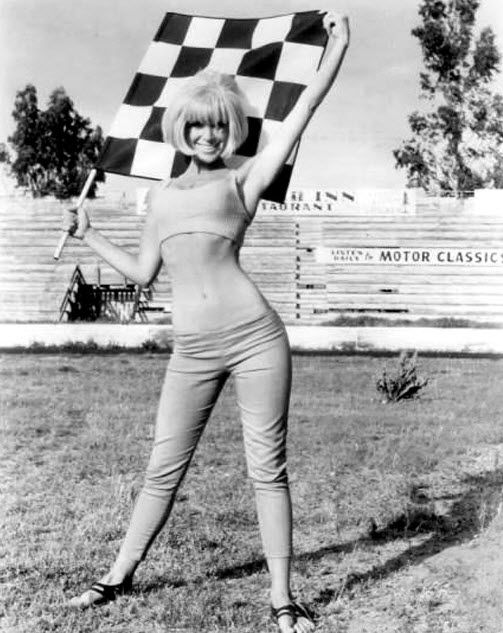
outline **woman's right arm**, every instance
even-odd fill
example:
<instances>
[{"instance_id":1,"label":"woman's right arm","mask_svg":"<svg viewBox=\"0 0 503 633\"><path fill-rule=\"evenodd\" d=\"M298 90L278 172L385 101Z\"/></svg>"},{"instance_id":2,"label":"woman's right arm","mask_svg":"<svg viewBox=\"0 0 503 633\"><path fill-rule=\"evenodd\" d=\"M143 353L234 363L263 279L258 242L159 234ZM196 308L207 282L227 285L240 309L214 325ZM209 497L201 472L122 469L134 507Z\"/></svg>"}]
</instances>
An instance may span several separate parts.
<instances>
[{"instance_id":1,"label":"woman's right arm","mask_svg":"<svg viewBox=\"0 0 503 633\"><path fill-rule=\"evenodd\" d=\"M348 17L328 11L323 18L323 24L328 36L328 44L320 66L300 95L292 109L264 148L237 171L241 184L245 206L253 214L264 190L269 186L285 163L314 113L335 81L349 45L350 37L349 21Z\"/></svg>"},{"instance_id":2,"label":"woman's right arm","mask_svg":"<svg viewBox=\"0 0 503 633\"><path fill-rule=\"evenodd\" d=\"M140 240L138 253L134 255L113 243L91 226L88 215L84 209L80 208L77 212L70 210L66 222L70 235L85 242L91 249L99 255L109 264L127 278L142 286L148 286L158 273L162 263L158 234L154 213L150 210L148 211Z\"/></svg>"}]
</instances>

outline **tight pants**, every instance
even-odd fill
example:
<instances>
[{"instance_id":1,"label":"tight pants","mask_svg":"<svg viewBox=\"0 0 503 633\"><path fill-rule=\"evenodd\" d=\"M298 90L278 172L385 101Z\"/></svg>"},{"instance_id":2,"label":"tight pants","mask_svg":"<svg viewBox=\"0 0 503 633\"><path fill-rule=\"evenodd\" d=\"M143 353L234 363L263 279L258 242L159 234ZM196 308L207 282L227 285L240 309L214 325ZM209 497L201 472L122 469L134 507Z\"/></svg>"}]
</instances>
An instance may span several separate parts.
<instances>
[{"instance_id":1,"label":"tight pants","mask_svg":"<svg viewBox=\"0 0 503 633\"><path fill-rule=\"evenodd\" d=\"M154 446L146 473L145 484L139 495L119 556L120 561L137 562L142 560L169 516L177 490L186 472L200 437L221 390L229 375L233 376L242 423L248 472L254 486L261 537L266 558L287 557L291 555L292 529L291 505L286 466L286 439L288 408L291 384L291 355L284 325L274 310L269 309L263 315L250 321L220 330L194 334L175 334L174 352L169 362L158 409Z\"/></svg>"}]
</instances>

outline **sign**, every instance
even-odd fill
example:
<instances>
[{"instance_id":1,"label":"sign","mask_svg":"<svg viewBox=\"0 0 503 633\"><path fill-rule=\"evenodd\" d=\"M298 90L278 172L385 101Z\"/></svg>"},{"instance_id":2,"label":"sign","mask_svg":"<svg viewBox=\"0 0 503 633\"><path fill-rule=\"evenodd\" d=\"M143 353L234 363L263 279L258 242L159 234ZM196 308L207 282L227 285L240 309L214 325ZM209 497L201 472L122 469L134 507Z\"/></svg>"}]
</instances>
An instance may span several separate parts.
<instances>
[{"instance_id":1,"label":"sign","mask_svg":"<svg viewBox=\"0 0 503 633\"><path fill-rule=\"evenodd\" d=\"M331 216L337 214L406 214L414 213L416 200L414 190L391 189L364 189L352 190L330 189L325 190L305 189L291 190L283 203L278 203L261 200L256 213L267 215L277 214L307 216Z\"/></svg>"},{"instance_id":2,"label":"sign","mask_svg":"<svg viewBox=\"0 0 503 633\"><path fill-rule=\"evenodd\" d=\"M314 250L317 263L336 264L408 265L417 266L425 265L478 266L503 266L503 248L482 248L478 249L447 247L449 248L437 247L354 247L343 246L339 247L318 247Z\"/></svg>"}]
</instances>

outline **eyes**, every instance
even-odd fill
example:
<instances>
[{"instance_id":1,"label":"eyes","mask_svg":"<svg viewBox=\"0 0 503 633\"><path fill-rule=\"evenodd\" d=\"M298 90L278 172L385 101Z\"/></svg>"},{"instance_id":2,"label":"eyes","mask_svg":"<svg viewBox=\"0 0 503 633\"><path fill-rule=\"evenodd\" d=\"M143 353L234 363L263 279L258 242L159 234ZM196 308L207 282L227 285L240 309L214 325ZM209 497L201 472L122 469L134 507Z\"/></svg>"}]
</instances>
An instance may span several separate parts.
<instances>
[{"instance_id":1,"label":"eyes","mask_svg":"<svg viewBox=\"0 0 503 633\"><path fill-rule=\"evenodd\" d=\"M222 121L219 121L215 123L209 123L201 121L195 121L188 124L189 128L201 129L207 126L216 130L228 130L228 124Z\"/></svg>"}]
</instances>

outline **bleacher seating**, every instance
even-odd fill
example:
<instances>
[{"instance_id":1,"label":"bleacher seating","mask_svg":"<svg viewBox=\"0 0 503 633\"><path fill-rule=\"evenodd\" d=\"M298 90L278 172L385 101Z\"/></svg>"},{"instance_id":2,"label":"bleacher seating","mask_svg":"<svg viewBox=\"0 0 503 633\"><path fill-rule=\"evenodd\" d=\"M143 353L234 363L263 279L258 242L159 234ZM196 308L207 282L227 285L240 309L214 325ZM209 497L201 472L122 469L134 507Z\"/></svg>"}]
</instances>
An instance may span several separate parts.
<instances>
[{"instance_id":1,"label":"bleacher seating","mask_svg":"<svg viewBox=\"0 0 503 633\"><path fill-rule=\"evenodd\" d=\"M59 309L77 264L88 284L119 285L129 282L82 243L69 239L58 262L53 259L53 253L60 236L61 218L65 204L54 200L6 197L0 200L0 322L56 322L60 320ZM266 218L254 224L240 256L247 270L251 271L271 303L286 320L292 319L295 301L295 241L292 230L293 222L290 218L280 218L272 224L272 218ZM136 207L132 204L112 205L100 199L87 202L94 225L113 241L133 252L137 249L144 218L136 213ZM171 307L171 287L168 271L163 267L151 288L150 297L145 313L147 320L169 322Z\"/></svg>"},{"instance_id":2,"label":"bleacher seating","mask_svg":"<svg viewBox=\"0 0 503 633\"><path fill-rule=\"evenodd\" d=\"M472 213L468 205L459 200L422 197L413 212L400 210L377 212L339 210L331 215L306 216L259 211L247 234L240 256L242 265L286 323L312 324L333 322L336 318L365 316L392 319L464 319L503 323L503 214ZM88 283L119 286L129 282L104 262L83 243L69 239L59 261L53 260L53 251L59 239L63 204L54 200L5 197L0 199L0 322L57 322L60 318L59 308L77 264ZM372 260L324 260L318 256L321 249L372 251L400 249L439 251L481 251L495 253L496 261L490 263L470 262L451 264L436 260L415 262ZM135 252L145 216L137 215L134 204L112 204L104 200L88 201L94 225L116 243ZM171 310L171 288L168 271L163 268L150 290L144 320L169 322Z\"/></svg>"}]
</instances>

